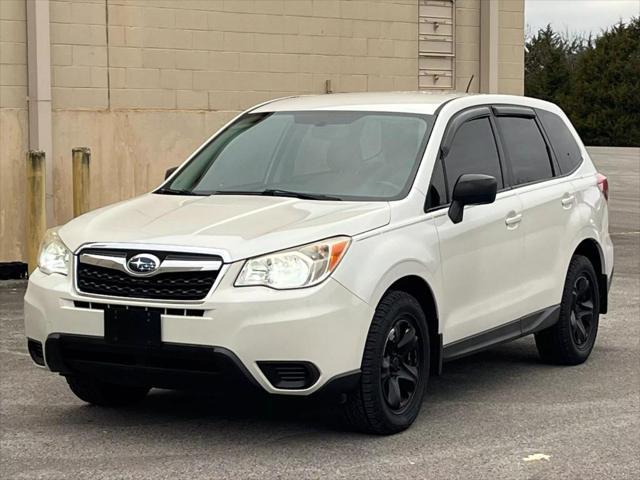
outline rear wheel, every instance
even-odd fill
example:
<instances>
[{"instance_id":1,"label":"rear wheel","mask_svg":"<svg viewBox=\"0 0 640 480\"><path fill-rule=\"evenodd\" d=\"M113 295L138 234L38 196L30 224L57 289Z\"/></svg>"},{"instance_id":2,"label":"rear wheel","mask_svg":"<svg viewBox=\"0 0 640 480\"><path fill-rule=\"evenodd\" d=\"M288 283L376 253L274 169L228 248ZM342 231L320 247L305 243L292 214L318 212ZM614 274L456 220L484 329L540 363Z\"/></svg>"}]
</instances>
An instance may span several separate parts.
<instances>
[{"instance_id":1,"label":"rear wheel","mask_svg":"<svg viewBox=\"0 0 640 480\"><path fill-rule=\"evenodd\" d=\"M101 406L114 407L127 405L141 401L147 394L150 388L146 387L125 386L101 382L97 380L85 377L72 376L66 378L69 387L76 396L85 402Z\"/></svg>"},{"instance_id":2,"label":"rear wheel","mask_svg":"<svg viewBox=\"0 0 640 480\"><path fill-rule=\"evenodd\" d=\"M389 434L400 432L411 425L419 413L425 390L429 372L429 338L425 315L416 299L405 292L393 291L384 296L376 310L368 336L363 357L359 387L348 395L344 409L347 420L354 428L368 433Z\"/></svg>"},{"instance_id":3,"label":"rear wheel","mask_svg":"<svg viewBox=\"0 0 640 480\"><path fill-rule=\"evenodd\" d=\"M542 359L550 363L569 365L576 365L584 362L589 356L593 348L597 334L599 319L599 290L596 273L590 261L584 256L576 255L571 259L566 279L560 309L560 318L554 326L535 334L536 346Z\"/></svg>"}]
</instances>

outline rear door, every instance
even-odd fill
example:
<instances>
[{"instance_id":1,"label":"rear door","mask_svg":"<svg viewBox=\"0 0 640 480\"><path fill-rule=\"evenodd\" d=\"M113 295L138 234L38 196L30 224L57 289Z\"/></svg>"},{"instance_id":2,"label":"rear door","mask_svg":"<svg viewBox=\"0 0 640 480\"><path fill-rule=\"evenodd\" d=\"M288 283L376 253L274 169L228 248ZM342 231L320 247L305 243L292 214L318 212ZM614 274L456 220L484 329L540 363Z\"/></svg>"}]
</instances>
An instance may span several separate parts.
<instances>
[{"instance_id":1,"label":"rear door","mask_svg":"<svg viewBox=\"0 0 640 480\"><path fill-rule=\"evenodd\" d=\"M434 217L440 243L444 299L439 306L445 345L503 325L517 319L520 311L520 278L522 274L520 267L523 253L523 238L520 227L521 204L517 194L505 187L499 150L495 138L495 129L489 107L479 107L461 113L452 120L444 137L441 156L436 163L428 196L428 210L441 210ZM446 213L453 188L460 175L469 173L496 176L499 191L493 204L466 206L462 222L454 224Z\"/></svg>"},{"instance_id":2,"label":"rear door","mask_svg":"<svg viewBox=\"0 0 640 480\"><path fill-rule=\"evenodd\" d=\"M562 176L547 138L534 110L526 107L496 106L494 110L497 125L510 174L512 186L522 203L522 232L524 236L524 254L522 258L523 274L519 281L523 288L523 315L536 312L560 303L566 271L567 248L571 242L571 233L578 221L575 217L576 196L573 184L568 177Z\"/></svg>"}]
</instances>

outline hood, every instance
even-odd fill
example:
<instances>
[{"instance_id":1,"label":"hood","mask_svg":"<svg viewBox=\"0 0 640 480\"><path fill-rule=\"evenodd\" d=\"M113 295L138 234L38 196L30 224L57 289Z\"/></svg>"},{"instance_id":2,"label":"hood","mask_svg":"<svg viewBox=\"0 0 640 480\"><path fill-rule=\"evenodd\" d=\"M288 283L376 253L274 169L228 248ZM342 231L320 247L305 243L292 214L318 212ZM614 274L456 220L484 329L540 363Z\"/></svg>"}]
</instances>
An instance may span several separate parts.
<instances>
[{"instance_id":1,"label":"hood","mask_svg":"<svg viewBox=\"0 0 640 480\"><path fill-rule=\"evenodd\" d=\"M99 209L77 218L63 226L59 232L61 238L72 251L76 251L82 244L97 242L101 243L118 242L219 249L227 252L225 261L234 261L339 235L354 235L386 225L390 219L389 205L385 202L318 201L279 197L216 195L205 197L147 194L140 197Z\"/></svg>"}]
</instances>

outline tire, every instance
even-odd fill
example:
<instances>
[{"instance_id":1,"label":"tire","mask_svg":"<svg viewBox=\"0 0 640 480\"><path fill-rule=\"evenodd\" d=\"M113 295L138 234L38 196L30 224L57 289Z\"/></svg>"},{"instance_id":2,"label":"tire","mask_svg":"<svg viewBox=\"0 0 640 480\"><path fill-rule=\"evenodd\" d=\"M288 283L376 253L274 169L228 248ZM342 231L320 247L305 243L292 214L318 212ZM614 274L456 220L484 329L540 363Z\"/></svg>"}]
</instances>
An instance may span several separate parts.
<instances>
[{"instance_id":1,"label":"tire","mask_svg":"<svg viewBox=\"0 0 640 480\"><path fill-rule=\"evenodd\" d=\"M345 419L351 427L359 431L383 435L393 434L407 429L415 420L420 410L429 374L430 345L427 324L424 312L415 298L405 292L391 291L384 296L376 309L366 342L362 361L360 383L354 391L348 394L343 407Z\"/></svg>"},{"instance_id":2,"label":"tire","mask_svg":"<svg viewBox=\"0 0 640 480\"><path fill-rule=\"evenodd\" d=\"M600 297L597 276L592 264L585 256L575 255L569 265L561 302L559 320L551 327L535 334L535 338L537 349L542 360L548 363L563 365L577 365L586 361L592 351L596 338L599 323Z\"/></svg>"},{"instance_id":3,"label":"tire","mask_svg":"<svg viewBox=\"0 0 640 480\"><path fill-rule=\"evenodd\" d=\"M150 388L146 387L127 386L105 383L90 378L73 376L66 379L70 389L77 397L85 402L99 406L112 407L117 407L129 405L141 401L147 394Z\"/></svg>"}]
</instances>

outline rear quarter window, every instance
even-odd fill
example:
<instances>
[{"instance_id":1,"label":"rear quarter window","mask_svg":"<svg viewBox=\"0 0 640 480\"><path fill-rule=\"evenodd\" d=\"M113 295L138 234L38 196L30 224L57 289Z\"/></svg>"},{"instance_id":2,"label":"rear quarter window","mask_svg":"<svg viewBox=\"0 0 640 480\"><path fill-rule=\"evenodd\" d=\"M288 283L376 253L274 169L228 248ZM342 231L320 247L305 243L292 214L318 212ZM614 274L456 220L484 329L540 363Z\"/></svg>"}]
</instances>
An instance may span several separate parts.
<instances>
[{"instance_id":1,"label":"rear quarter window","mask_svg":"<svg viewBox=\"0 0 640 480\"><path fill-rule=\"evenodd\" d=\"M549 139L559 165L562 174L566 174L575 170L582 160L581 150L567 126L565 122L557 115L548 111L542 110L537 110L538 116Z\"/></svg>"}]
</instances>

